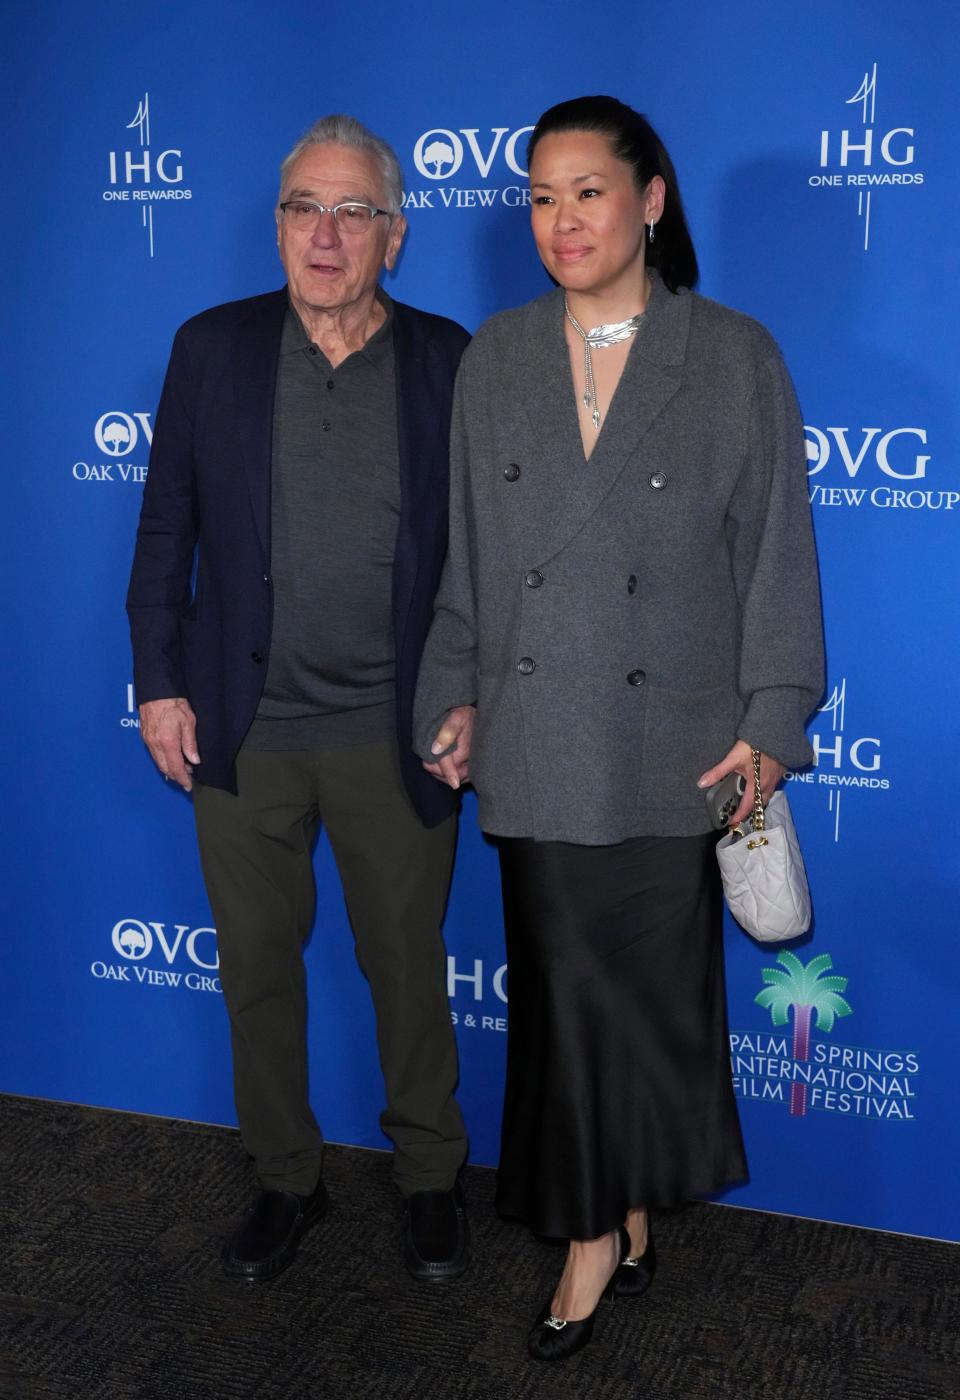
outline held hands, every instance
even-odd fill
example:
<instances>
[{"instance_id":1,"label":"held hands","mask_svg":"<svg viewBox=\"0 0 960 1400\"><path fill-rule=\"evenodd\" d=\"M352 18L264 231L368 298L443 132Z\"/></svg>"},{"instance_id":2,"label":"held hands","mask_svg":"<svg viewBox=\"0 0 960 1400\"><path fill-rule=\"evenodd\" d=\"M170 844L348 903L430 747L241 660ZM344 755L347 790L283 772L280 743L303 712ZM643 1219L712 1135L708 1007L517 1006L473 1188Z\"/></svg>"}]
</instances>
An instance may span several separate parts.
<instances>
[{"instance_id":1,"label":"held hands","mask_svg":"<svg viewBox=\"0 0 960 1400\"><path fill-rule=\"evenodd\" d=\"M192 789L192 767L201 761L196 742L196 717L186 698L179 697L145 702L139 708L142 737L161 773L168 779L172 779L188 792Z\"/></svg>"},{"instance_id":2,"label":"held hands","mask_svg":"<svg viewBox=\"0 0 960 1400\"><path fill-rule=\"evenodd\" d=\"M730 827L736 826L752 812L754 803L754 779L751 746L743 740L738 740L721 762L705 772L698 780L698 787L705 788L719 781L734 770L744 776L747 786L740 804L729 823ZM787 770L776 760L762 753L760 757L760 777L763 802L767 803Z\"/></svg>"},{"instance_id":3,"label":"held hands","mask_svg":"<svg viewBox=\"0 0 960 1400\"><path fill-rule=\"evenodd\" d=\"M452 746L451 751L433 762L423 762L424 770L456 790L469 779L469 761L476 710L472 704L450 710L431 747L431 753L439 754Z\"/></svg>"}]
</instances>

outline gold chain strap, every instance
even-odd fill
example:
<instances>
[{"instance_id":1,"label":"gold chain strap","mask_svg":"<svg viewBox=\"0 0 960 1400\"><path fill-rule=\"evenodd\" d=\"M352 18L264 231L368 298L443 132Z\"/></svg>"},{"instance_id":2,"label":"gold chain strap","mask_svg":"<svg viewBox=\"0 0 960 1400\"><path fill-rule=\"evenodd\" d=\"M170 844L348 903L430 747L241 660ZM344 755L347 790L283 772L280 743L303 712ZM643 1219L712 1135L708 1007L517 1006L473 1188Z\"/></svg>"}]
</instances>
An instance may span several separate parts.
<instances>
[{"instance_id":1,"label":"gold chain strap","mask_svg":"<svg viewBox=\"0 0 960 1400\"><path fill-rule=\"evenodd\" d=\"M764 812L761 789L760 768L760 752L755 748L751 750L752 756L754 779L754 804L753 825L754 831L762 832L764 828Z\"/></svg>"},{"instance_id":2,"label":"gold chain strap","mask_svg":"<svg viewBox=\"0 0 960 1400\"><path fill-rule=\"evenodd\" d=\"M760 752L754 747L751 751L752 755L754 783L754 802L753 825L754 837L747 841L747 849L751 850L768 845L767 838L763 835L764 829L764 811L762 798L760 774Z\"/></svg>"}]
</instances>

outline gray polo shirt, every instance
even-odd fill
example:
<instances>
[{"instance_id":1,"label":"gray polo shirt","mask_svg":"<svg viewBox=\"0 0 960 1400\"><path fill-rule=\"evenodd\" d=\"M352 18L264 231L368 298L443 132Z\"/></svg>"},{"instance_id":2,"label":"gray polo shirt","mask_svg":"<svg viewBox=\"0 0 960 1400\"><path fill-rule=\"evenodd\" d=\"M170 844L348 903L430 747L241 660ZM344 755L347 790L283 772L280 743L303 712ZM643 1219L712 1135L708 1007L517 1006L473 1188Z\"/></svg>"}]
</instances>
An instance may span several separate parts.
<instances>
[{"instance_id":1,"label":"gray polo shirt","mask_svg":"<svg viewBox=\"0 0 960 1400\"><path fill-rule=\"evenodd\" d=\"M274 610L270 656L264 692L246 746L269 750L343 746L383 740L395 732L395 657L391 607L393 565L400 504L395 388L392 303L385 293L377 293L388 318L365 345L334 368L308 336L291 306L282 331L273 428L271 572L274 586Z\"/></svg>"}]
</instances>

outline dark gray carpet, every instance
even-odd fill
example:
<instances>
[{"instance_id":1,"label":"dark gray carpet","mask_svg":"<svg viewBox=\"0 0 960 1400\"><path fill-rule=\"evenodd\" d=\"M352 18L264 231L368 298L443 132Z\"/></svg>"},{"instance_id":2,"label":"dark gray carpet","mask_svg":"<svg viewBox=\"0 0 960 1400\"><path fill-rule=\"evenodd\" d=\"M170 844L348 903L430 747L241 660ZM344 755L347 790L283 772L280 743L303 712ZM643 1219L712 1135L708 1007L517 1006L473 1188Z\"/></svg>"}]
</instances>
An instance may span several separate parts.
<instances>
[{"instance_id":1,"label":"dark gray carpet","mask_svg":"<svg viewBox=\"0 0 960 1400\"><path fill-rule=\"evenodd\" d=\"M622 1400L952 1400L960 1395L960 1247L705 1205L655 1218L661 1273L647 1298L604 1309L594 1343L561 1369L537 1366L524 1355L524 1333L562 1265L562 1252L497 1219L492 1208L493 1172L472 1168L466 1174L475 1263L464 1279L445 1287L418 1285L405 1275L398 1248L400 1214L385 1154L331 1147L325 1176L333 1200L331 1215L306 1238L295 1264L275 1282L251 1290L221 1277L217 1257L221 1238L252 1192L252 1178L237 1135L228 1130L0 1096L0 1213L4 1266L0 1292L0 1394L7 1400L452 1400Z\"/></svg>"}]
</instances>

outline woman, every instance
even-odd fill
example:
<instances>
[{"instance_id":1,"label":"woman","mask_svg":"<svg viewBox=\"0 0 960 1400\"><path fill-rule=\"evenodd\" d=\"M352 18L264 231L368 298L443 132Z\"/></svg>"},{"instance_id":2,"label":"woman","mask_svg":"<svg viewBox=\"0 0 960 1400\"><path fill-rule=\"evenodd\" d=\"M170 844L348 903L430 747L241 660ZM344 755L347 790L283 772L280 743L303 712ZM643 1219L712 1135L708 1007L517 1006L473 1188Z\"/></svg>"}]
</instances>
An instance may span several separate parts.
<instances>
[{"instance_id":1,"label":"woman","mask_svg":"<svg viewBox=\"0 0 960 1400\"><path fill-rule=\"evenodd\" d=\"M698 270L670 159L646 120L613 98L592 97L561 103L541 116L529 143L533 234L556 291L485 323L462 359L454 417L450 549L418 686L416 732L429 771L456 788L469 777L478 792L481 825L499 844L510 982L508 1059L497 1205L541 1234L570 1238L564 1274L528 1338L535 1358L561 1360L589 1342L600 1297L644 1292L656 1265L646 1212L744 1180L746 1168L729 1074L721 932L722 896L703 788L738 770L752 786L751 745L761 751L762 790L768 798L785 770L811 758L802 725L823 687L820 618L801 425L793 392L775 343L757 323L692 293Z\"/></svg>"}]
</instances>

